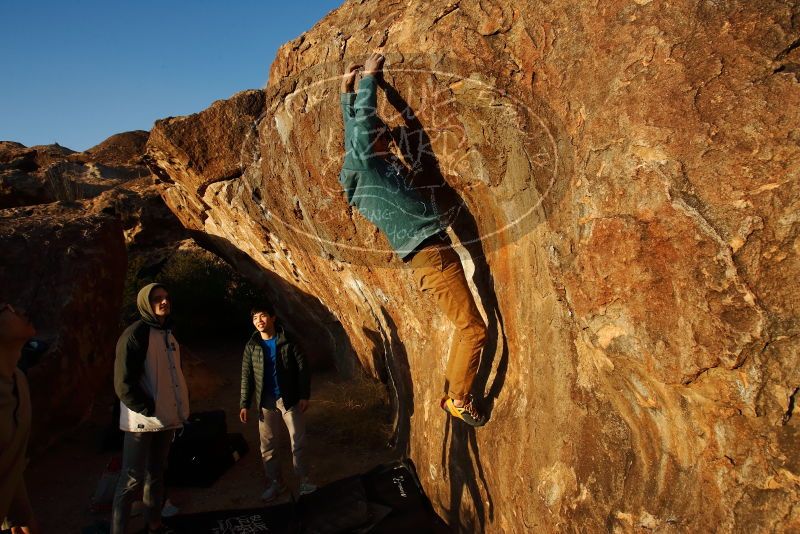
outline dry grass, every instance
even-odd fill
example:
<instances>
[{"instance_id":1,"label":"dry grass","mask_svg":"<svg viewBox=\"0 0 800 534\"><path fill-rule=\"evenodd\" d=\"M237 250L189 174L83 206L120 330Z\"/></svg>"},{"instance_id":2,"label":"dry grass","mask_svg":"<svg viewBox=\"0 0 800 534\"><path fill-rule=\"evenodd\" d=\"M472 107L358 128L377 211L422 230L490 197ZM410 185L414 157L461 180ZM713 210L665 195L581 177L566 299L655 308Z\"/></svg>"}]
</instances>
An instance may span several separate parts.
<instances>
[{"instance_id":1,"label":"dry grass","mask_svg":"<svg viewBox=\"0 0 800 534\"><path fill-rule=\"evenodd\" d=\"M320 390L315 392L313 401L314 409L309 412L309 429L319 428L324 430L325 439L332 444L354 446L372 450L386 448L391 432L391 415L386 386L377 381L360 375L346 381L335 378L320 384Z\"/></svg>"}]
</instances>

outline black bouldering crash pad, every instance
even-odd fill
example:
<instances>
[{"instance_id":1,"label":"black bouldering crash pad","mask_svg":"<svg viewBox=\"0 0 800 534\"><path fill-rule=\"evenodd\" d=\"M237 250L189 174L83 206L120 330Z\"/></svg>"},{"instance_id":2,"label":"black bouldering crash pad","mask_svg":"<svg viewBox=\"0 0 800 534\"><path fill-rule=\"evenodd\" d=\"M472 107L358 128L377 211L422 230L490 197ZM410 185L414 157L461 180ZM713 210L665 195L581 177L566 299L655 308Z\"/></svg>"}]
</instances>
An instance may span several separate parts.
<instances>
[{"instance_id":1,"label":"black bouldering crash pad","mask_svg":"<svg viewBox=\"0 0 800 534\"><path fill-rule=\"evenodd\" d=\"M423 491L411 462L407 460L395 464L380 466L362 475L353 476L325 485L312 494L302 496L298 502L253 509L225 511L176 516L165 520L167 525L179 533L237 534L241 533L322 534L368 533L373 534L443 534L451 531L434 511Z\"/></svg>"}]
</instances>

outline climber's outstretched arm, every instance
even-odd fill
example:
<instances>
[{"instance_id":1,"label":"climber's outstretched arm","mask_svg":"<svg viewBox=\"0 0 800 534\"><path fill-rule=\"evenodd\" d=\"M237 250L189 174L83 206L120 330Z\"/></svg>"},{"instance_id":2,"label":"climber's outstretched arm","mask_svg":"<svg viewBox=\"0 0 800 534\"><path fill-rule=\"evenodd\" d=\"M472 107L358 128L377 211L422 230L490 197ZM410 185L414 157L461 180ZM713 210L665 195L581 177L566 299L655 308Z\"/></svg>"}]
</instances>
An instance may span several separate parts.
<instances>
[{"instance_id":1,"label":"climber's outstretched arm","mask_svg":"<svg viewBox=\"0 0 800 534\"><path fill-rule=\"evenodd\" d=\"M377 77L382 70L384 58L381 54L372 53L365 62L363 76L358 85L358 91L353 104L353 110L352 147L355 152L354 156L361 159L368 159L372 154L376 137L381 127L377 114Z\"/></svg>"},{"instance_id":2,"label":"climber's outstretched arm","mask_svg":"<svg viewBox=\"0 0 800 534\"><path fill-rule=\"evenodd\" d=\"M364 69L362 78L359 83L358 91L354 105L356 116L361 119L375 118L377 111L377 77L382 71L384 61L384 57L378 53L372 53L367 59L364 64Z\"/></svg>"},{"instance_id":3,"label":"climber's outstretched arm","mask_svg":"<svg viewBox=\"0 0 800 534\"><path fill-rule=\"evenodd\" d=\"M355 100L354 85L358 70L362 65L355 63L349 63L342 77L341 86L340 105L345 126L354 116L353 104Z\"/></svg>"},{"instance_id":4,"label":"climber's outstretched arm","mask_svg":"<svg viewBox=\"0 0 800 534\"><path fill-rule=\"evenodd\" d=\"M354 89L356 77L358 69L362 67L362 65L358 63L350 62L347 66L342 76L341 87L341 93L354 93Z\"/></svg>"}]
</instances>

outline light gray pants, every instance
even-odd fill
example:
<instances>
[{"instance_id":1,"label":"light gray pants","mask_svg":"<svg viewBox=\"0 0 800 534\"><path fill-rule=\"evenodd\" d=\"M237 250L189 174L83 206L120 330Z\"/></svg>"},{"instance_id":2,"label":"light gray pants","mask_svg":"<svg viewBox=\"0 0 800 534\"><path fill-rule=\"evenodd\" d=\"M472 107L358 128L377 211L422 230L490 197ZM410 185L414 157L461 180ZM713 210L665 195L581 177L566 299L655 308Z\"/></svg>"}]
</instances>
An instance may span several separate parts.
<instances>
[{"instance_id":1,"label":"light gray pants","mask_svg":"<svg viewBox=\"0 0 800 534\"><path fill-rule=\"evenodd\" d=\"M265 473L268 484L281 480L279 460L277 456L277 448L281 421L286 426L290 437L294 471L301 481L306 477L308 473L305 455L306 437L306 429L304 415L296 403L291 409L286 410L282 399L277 399L275 408L261 408L259 420L260 449Z\"/></svg>"},{"instance_id":2,"label":"light gray pants","mask_svg":"<svg viewBox=\"0 0 800 534\"><path fill-rule=\"evenodd\" d=\"M174 429L154 432L125 432L122 465L113 503L112 520L112 534L124 534L129 517L132 505L139 489L144 481L143 500L145 507L145 518L148 523L154 523L160 520L164 497L164 473L170 446L175 434Z\"/></svg>"}]
</instances>

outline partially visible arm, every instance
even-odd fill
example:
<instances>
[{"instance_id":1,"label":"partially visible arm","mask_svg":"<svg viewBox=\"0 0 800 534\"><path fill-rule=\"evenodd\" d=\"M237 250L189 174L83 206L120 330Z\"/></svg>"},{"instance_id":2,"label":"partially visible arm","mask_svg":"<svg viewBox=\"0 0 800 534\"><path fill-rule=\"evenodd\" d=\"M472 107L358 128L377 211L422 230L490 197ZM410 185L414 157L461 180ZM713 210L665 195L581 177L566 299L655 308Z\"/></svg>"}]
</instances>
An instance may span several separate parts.
<instances>
[{"instance_id":1,"label":"partially visible arm","mask_svg":"<svg viewBox=\"0 0 800 534\"><path fill-rule=\"evenodd\" d=\"M251 396L253 387L252 352L246 345L242 360L241 384L240 403L240 408L249 409L251 401Z\"/></svg>"},{"instance_id":2,"label":"partially visible arm","mask_svg":"<svg viewBox=\"0 0 800 534\"><path fill-rule=\"evenodd\" d=\"M377 114L377 82L374 75L366 75L359 81L359 88L353 104L352 135L352 146L358 158L365 159L371 155L373 142L379 125Z\"/></svg>"},{"instance_id":3,"label":"partially visible arm","mask_svg":"<svg viewBox=\"0 0 800 534\"><path fill-rule=\"evenodd\" d=\"M310 374L305 357L303 352L296 343L292 343L292 350L298 371L298 388L299 398L307 400L310 398Z\"/></svg>"},{"instance_id":4,"label":"partially visible arm","mask_svg":"<svg viewBox=\"0 0 800 534\"><path fill-rule=\"evenodd\" d=\"M123 333L117 344L114 372L114 380L115 392L126 407L145 416L152 416L155 412L154 400L144 392L140 383L144 370L147 348L136 339L136 332L135 328L130 328ZM148 335L149 335L149 327L145 327Z\"/></svg>"},{"instance_id":5,"label":"partially visible arm","mask_svg":"<svg viewBox=\"0 0 800 534\"><path fill-rule=\"evenodd\" d=\"M355 117L353 123L353 134L352 145L357 157L361 159L368 159L372 154L373 148L380 124L377 115L377 76L382 73L384 56L379 53L374 52L365 60L363 77L359 83L359 90L353 106Z\"/></svg>"},{"instance_id":6,"label":"partially visible arm","mask_svg":"<svg viewBox=\"0 0 800 534\"><path fill-rule=\"evenodd\" d=\"M360 64L351 62L347 66L342 76L342 79L340 87L341 93L353 93L354 85L355 80L358 69L362 67Z\"/></svg>"},{"instance_id":7,"label":"partially visible arm","mask_svg":"<svg viewBox=\"0 0 800 534\"><path fill-rule=\"evenodd\" d=\"M340 105L343 119L346 125L352 119L354 115L353 104L356 97L356 93L341 93L340 98Z\"/></svg>"},{"instance_id":8,"label":"partially visible arm","mask_svg":"<svg viewBox=\"0 0 800 534\"><path fill-rule=\"evenodd\" d=\"M347 123L353 116L353 104L355 99L354 86L357 72L361 65L354 63L349 63L343 74L340 88L341 92L340 99L340 103L344 121Z\"/></svg>"}]
</instances>

